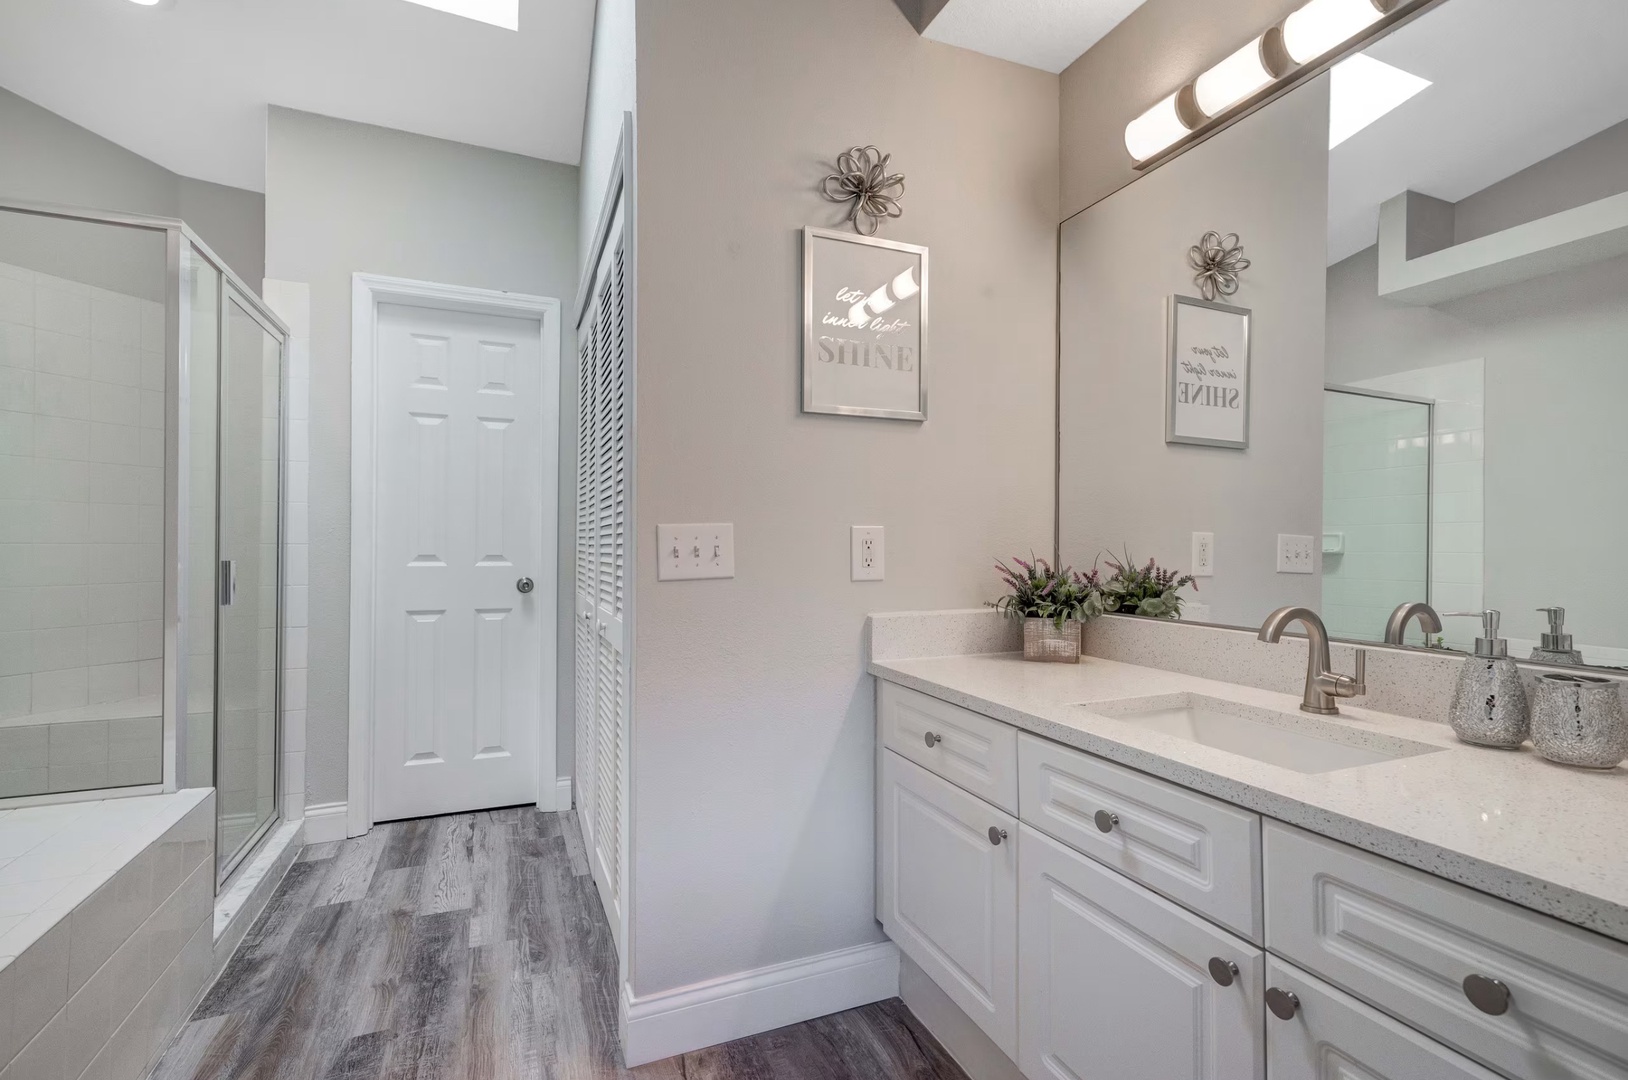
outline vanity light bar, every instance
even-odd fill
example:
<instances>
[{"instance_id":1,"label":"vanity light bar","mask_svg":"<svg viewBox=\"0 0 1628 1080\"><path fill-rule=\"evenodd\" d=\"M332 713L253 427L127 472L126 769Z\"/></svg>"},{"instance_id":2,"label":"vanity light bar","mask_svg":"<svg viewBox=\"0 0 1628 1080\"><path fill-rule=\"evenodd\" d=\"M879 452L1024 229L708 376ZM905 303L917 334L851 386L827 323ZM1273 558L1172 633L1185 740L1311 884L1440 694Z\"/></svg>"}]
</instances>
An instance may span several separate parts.
<instances>
[{"instance_id":1,"label":"vanity light bar","mask_svg":"<svg viewBox=\"0 0 1628 1080\"><path fill-rule=\"evenodd\" d=\"M1400 6L1401 0L1310 0L1282 21L1128 124L1124 135L1127 150L1139 166L1194 132L1212 123L1227 111L1298 68L1347 43Z\"/></svg>"}]
</instances>

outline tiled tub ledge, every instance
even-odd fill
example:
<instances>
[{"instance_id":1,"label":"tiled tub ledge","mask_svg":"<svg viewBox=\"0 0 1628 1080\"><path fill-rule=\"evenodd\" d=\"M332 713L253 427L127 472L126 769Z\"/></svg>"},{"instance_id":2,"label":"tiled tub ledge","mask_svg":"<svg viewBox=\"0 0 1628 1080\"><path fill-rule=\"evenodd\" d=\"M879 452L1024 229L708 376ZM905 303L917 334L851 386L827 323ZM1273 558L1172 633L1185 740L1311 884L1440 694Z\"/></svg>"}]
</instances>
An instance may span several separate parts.
<instances>
[{"instance_id":1,"label":"tiled tub ledge","mask_svg":"<svg viewBox=\"0 0 1628 1080\"><path fill-rule=\"evenodd\" d=\"M211 972L212 945L214 793L211 789L0 811L0 1080L140 1080L185 1017Z\"/></svg>"},{"instance_id":2,"label":"tiled tub ledge","mask_svg":"<svg viewBox=\"0 0 1628 1080\"><path fill-rule=\"evenodd\" d=\"M999 623L976 626L975 612L951 612L943 629L930 628L931 614L873 616L869 639L892 655L872 655L869 673L1030 732L1628 943L1628 833L1620 827L1628 800L1628 767L1598 773L1551 764L1533 753L1488 750L1459 743L1441 720L1461 658L1404 652L1370 652L1367 697L1341 705L1342 716L1329 719L1361 733L1432 745L1438 751L1360 767L1306 775L1117 720L1111 701L1195 693L1297 716L1306 663L1304 638L1267 646L1238 631L1127 619L1100 619L1087 630L1087 655L1080 665L1026 663L1017 655L984 648L957 654L946 644L999 640ZM1349 647L1340 647L1334 664L1350 671Z\"/></svg>"}]
</instances>

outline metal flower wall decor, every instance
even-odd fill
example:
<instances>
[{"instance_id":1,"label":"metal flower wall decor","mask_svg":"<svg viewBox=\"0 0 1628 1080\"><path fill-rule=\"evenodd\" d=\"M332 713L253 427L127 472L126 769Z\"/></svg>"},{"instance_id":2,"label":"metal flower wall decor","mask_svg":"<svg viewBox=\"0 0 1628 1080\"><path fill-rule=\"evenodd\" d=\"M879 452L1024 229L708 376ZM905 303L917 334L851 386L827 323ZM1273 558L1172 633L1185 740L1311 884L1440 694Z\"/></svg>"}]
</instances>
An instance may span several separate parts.
<instances>
[{"instance_id":1,"label":"metal flower wall decor","mask_svg":"<svg viewBox=\"0 0 1628 1080\"><path fill-rule=\"evenodd\" d=\"M1215 301L1218 296L1231 296L1238 291L1240 274L1251 266L1250 260L1244 257L1242 244L1237 233L1221 234L1213 230L1205 233L1198 244L1189 249L1189 263L1196 272L1195 283L1206 301Z\"/></svg>"},{"instance_id":2,"label":"metal flower wall decor","mask_svg":"<svg viewBox=\"0 0 1628 1080\"><path fill-rule=\"evenodd\" d=\"M905 177L901 174L888 174L891 155L884 155L874 146L855 146L839 155L836 162L837 171L826 177L822 184L822 195L831 202L851 202L848 218L858 233L868 236L875 235L883 218L898 218L903 214L899 202L905 194Z\"/></svg>"}]
</instances>

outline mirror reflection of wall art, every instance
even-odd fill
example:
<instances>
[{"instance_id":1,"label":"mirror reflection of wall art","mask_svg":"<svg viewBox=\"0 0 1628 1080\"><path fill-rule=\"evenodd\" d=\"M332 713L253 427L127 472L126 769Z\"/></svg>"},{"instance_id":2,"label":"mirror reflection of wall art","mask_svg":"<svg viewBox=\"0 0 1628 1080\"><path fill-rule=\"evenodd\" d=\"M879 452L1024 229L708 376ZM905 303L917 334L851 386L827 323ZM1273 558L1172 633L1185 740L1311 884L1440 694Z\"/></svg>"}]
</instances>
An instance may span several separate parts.
<instances>
[{"instance_id":1,"label":"mirror reflection of wall art","mask_svg":"<svg viewBox=\"0 0 1628 1080\"><path fill-rule=\"evenodd\" d=\"M1172 296L1169 305L1167 334L1169 353L1166 388L1166 442L1241 449L1248 447L1250 386L1250 310L1184 296Z\"/></svg>"},{"instance_id":2,"label":"mirror reflection of wall art","mask_svg":"<svg viewBox=\"0 0 1628 1080\"><path fill-rule=\"evenodd\" d=\"M925 369L928 327L928 248L818 228L804 228L804 288L803 411L921 421L926 420L927 386Z\"/></svg>"}]
</instances>

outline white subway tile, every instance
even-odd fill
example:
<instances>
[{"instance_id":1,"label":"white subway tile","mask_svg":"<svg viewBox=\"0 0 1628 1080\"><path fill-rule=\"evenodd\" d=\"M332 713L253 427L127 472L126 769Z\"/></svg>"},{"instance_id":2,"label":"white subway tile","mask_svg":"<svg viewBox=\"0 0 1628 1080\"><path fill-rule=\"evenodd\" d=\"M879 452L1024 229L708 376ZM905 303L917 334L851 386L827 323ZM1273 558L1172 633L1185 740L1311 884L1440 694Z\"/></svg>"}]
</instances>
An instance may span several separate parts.
<instances>
[{"instance_id":1,"label":"white subway tile","mask_svg":"<svg viewBox=\"0 0 1628 1080\"><path fill-rule=\"evenodd\" d=\"M309 546L305 544L287 544L285 552L285 584L292 586L304 586L309 584Z\"/></svg>"},{"instance_id":2,"label":"white subway tile","mask_svg":"<svg viewBox=\"0 0 1628 1080\"><path fill-rule=\"evenodd\" d=\"M55 333L45 329L36 329L33 334L34 344L34 367L37 371L88 379L91 373L91 349L89 339Z\"/></svg>"},{"instance_id":3,"label":"white subway tile","mask_svg":"<svg viewBox=\"0 0 1628 1080\"><path fill-rule=\"evenodd\" d=\"M63 709L83 707L88 703L88 672L86 668L55 671L32 674L32 712L37 713L51 712Z\"/></svg>"},{"instance_id":4,"label":"white subway tile","mask_svg":"<svg viewBox=\"0 0 1628 1080\"><path fill-rule=\"evenodd\" d=\"M35 409L35 396L36 374L32 369L0 363L0 410L30 413Z\"/></svg>"},{"instance_id":5,"label":"white subway tile","mask_svg":"<svg viewBox=\"0 0 1628 1080\"><path fill-rule=\"evenodd\" d=\"M32 465L34 420L33 412L0 411L0 454L15 459L8 469L7 478L10 482L0 487L0 493L11 492L14 496L27 493L13 489L19 483L30 488L28 474Z\"/></svg>"},{"instance_id":6,"label":"white subway tile","mask_svg":"<svg viewBox=\"0 0 1628 1080\"><path fill-rule=\"evenodd\" d=\"M48 284L38 279L34 289L34 325L40 329L85 338L89 336L91 319L90 298L86 295L70 291L61 283Z\"/></svg>"},{"instance_id":7,"label":"white subway tile","mask_svg":"<svg viewBox=\"0 0 1628 1080\"><path fill-rule=\"evenodd\" d=\"M87 664L87 633L84 626L33 630L33 669L35 673L77 668L82 670Z\"/></svg>"},{"instance_id":8,"label":"white subway tile","mask_svg":"<svg viewBox=\"0 0 1628 1080\"><path fill-rule=\"evenodd\" d=\"M93 340L91 344L91 377L98 381L113 383L138 389L142 386L141 354L137 348Z\"/></svg>"},{"instance_id":9,"label":"white subway tile","mask_svg":"<svg viewBox=\"0 0 1628 1080\"><path fill-rule=\"evenodd\" d=\"M137 348L142 345L142 301L133 297L107 292L100 292L91 298L90 318L90 336L96 341Z\"/></svg>"}]
</instances>

